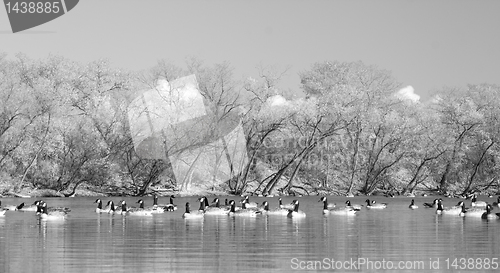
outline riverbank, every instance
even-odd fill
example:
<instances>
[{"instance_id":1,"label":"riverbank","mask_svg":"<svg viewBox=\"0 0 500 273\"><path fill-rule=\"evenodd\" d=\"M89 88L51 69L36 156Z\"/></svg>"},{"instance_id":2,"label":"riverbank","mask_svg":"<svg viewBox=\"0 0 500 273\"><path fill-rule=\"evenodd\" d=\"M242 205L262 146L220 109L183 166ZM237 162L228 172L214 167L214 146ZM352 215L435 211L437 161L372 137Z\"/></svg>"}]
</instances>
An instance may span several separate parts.
<instances>
[{"instance_id":1,"label":"riverbank","mask_svg":"<svg viewBox=\"0 0 500 273\"><path fill-rule=\"evenodd\" d=\"M136 195L125 190L117 191L110 191L111 189L94 188L90 186L82 186L76 189L74 194L69 196L61 192L49 189L37 189L23 188L20 192L7 191L0 194L0 198L20 198L65 197L100 197L123 196L136 196ZM152 188L144 196L150 196L154 194L158 196L169 196L174 195L179 197L200 196L234 196L234 194L221 190L206 190L197 188L192 190L182 192L170 189ZM447 197L466 198L466 196L462 196L451 194L441 194L435 191L419 191L414 194L400 195L394 195L381 192L376 192L371 196L402 197L414 197L437 196ZM310 195L321 196L347 196L338 191L331 191L322 189L309 194L298 194L294 193L290 194L277 193L269 196L306 196ZM248 191L240 195L262 196ZM346 197L362 196L366 196L358 192ZM492 193L480 193L480 195L497 195Z\"/></svg>"},{"instance_id":2,"label":"riverbank","mask_svg":"<svg viewBox=\"0 0 500 273\"><path fill-rule=\"evenodd\" d=\"M237 194L232 193L226 186L213 187L209 188L201 187L191 187L187 190L181 191L171 187L149 187L145 194L140 195L136 193L134 188L123 186L122 187L114 186L97 187L86 184L81 184L75 189L74 193L62 192L50 189L37 189L29 187L24 187L14 192L14 187L4 188L0 193L0 198L12 197L18 198L57 197L88 197L93 196L100 197L123 196L150 196L154 194L158 196L169 196L173 195L181 197L188 196L233 196L238 195L261 196L261 185L256 182L249 182L244 192ZM287 183L287 179L281 179L277 184L276 189L268 196L344 196L348 197L361 196L365 196L365 194L354 190L351 194L346 194L345 190L339 189L333 185L328 187L316 187L304 181L298 180L296 184L288 191L283 190ZM414 190L413 194L400 194L396 192L376 190L369 196L404 197L414 197L437 196L461 198L466 198L470 195L461 195L453 192L444 194L436 190ZM499 195L499 193L491 189L490 191L484 192L478 192L475 194L491 196Z\"/></svg>"},{"instance_id":3,"label":"riverbank","mask_svg":"<svg viewBox=\"0 0 500 273\"><path fill-rule=\"evenodd\" d=\"M107 188L108 189L97 188L85 185L77 188L74 194L70 195L57 191L49 189L42 189L24 188L17 192L10 190L0 193L0 198L8 198L6 197L20 198L54 197L87 197L94 196L98 197L103 196L107 197L110 196L135 196L135 194L125 189L119 190ZM183 196L217 196L232 195L226 192L218 190L206 190L196 189L184 192L169 189L151 188L145 196L155 194L158 196L169 196L173 195L182 197Z\"/></svg>"}]
</instances>

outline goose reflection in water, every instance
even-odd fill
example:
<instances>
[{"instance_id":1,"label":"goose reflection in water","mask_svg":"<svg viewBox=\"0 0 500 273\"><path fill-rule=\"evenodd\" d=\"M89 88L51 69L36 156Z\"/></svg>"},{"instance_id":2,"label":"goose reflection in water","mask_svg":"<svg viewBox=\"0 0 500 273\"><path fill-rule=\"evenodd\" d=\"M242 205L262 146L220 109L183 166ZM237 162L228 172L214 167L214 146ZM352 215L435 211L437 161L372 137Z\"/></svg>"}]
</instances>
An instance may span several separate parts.
<instances>
[{"instance_id":1,"label":"goose reflection in water","mask_svg":"<svg viewBox=\"0 0 500 273\"><path fill-rule=\"evenodd\" d=\"M264 217L264 237L265 235L264 240L268 241L266 240L268 240L269 224L269 218L266 214L266 217Z\"/></svg>"},{"instance_id":2,"label":"goose reflection in water","mask_svg":"<svg viewBox=\"0 0 500 273\"><path fill-rule=\"evenodd\" d=\"M42 241L43 242L47 241L46 240L47 234L47 221L45 221L41 218L38 219L39 234L41 235Z\"/></svg>"},{"instance_id":3,"label":"goose reflection in water","mask_svg":"<svg viewBox=\"0 0 500 273\"><path fill-rule=\"evenodd\" d=\"M186 232L189 236L189 234L198 233L203 234L203 231L205 219L203 218L195 218L191 219L186 219L184 220L185 224Z\"/></svg>"},{"instance_id":4,"label":"goose reflection in water","mask_svg":"<svg viewBox=\"0 0 500 273\"><path fill-rule=\"evenodd\" d=\"M97 223L96 225L97 231L99 234L103 232L109 233L113 233L115 224L115 218L110 216L109 214L98 214L97 218L96 219ZM107 231L106 229L106 221L108 224Z\"/></svg>"},{"instance_id":5,"label":"goose reflection in water","mask_svg":"<svg viewBox=\"0 0 500 273\"><path fill-rule=\"evenodd\" d=\"M234 238L236 235L236 229L237 231L236 224L236 218L232 217L228 217L229 221L227 222L228 226L229 235Z\"/></svg>"},{"instance_id":6,"label":"goose reflection in water","mask_svg":"<svg viewBox=\"0 0 500 273\"><path fill-rule=\"evenodd\" d=\"M252 236L257 228L256 226L256 222L257 218L255 217L235 217L236 224L240 227L238 227L242 235L246 237L248 235Z\"/></svg>"},{"instance_id":7,"label":"goose reflection in water","mask_svg":"<svg viewBox=\"0 0 500 273\"><path fill-rule=\"evenodd\" d=\"M306 218L300 217L298 218L287 218L287 224L288 232L292 232L296 234L298 234L299 233L301 228L303 227L306 222Z\"/></svg>"},{"instance_id":8,"label":"goose reflection in water","mask_svg":"<svg viewBox=\"0 0 500 273\"><path fill-rule=\"evenodd\" d=\"M463 238L465 235L465 226L466 217L455 216L447 217L443 217L442 215L436 214L435 217L435 238L436 242L444 240L450 236L453 236L453 238ZM453 234L450 234L449 230L453 230ZM479 219L474 219L468 218L470 220L481 220Z\"/></svg>"}]
</instances>

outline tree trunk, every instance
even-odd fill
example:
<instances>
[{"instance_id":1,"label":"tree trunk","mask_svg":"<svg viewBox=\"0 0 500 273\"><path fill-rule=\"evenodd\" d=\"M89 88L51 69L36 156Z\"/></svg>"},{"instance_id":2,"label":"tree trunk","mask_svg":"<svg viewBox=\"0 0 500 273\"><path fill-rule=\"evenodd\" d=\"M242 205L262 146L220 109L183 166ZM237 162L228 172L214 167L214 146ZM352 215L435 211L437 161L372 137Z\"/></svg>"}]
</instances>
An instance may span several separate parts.
<instances>
[{"instance_id":1,"label":"tree trunk","mask_svg":"<svg viewBox=\"0 0 500 273\"><path fill-rule=\"evenodd\" d=\"M310 154L313 149L314 149L315 145L313 145L307 150L302 155L297 163L297 164L293 171L288 183L284 188L283 191L289 191L293 184L293 181L297 174L299 169L300 169L301 165L306 157Z\"/></svg>"},{"instance_id":2,"label":"tree trunk","mask_svg":"<svg viewBox=\"0 0 500 273\"><path fill-rule=\"evenodd\" d=\"M486 148L482 153L477 163L475 164L473 172L470 177L467 186L462 193L462 194L466 194L470 189L474 181L474 179L482 163L487 152L495 143L493 140Z\"/></svg>"}]
</instances>

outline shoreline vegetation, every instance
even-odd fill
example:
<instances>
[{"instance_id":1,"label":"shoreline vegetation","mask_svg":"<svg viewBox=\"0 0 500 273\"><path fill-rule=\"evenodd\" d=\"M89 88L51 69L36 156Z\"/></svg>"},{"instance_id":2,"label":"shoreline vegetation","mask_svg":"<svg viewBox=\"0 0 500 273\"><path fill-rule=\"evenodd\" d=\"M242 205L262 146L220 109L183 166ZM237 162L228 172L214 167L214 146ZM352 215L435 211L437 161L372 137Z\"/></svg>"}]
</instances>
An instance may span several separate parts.
<instances>
[{"instance_id":1,"label":"shoreline vegetation","mask_svg":"<svg viewBox=\"0 0 500 273\"><path fill-rule=\"evenodd\" d=\"M137 196L132 192L128 192L122 189L102 189L87 185L82 185L71 194L60 192L50 189L30 189L26 188L19 192L5 191L0 195L0 198L28 198L51 197L102 197L125 196ZM365 196L383 196L392 198L397 197L416 197L439 196L454 198L470 199L471 195L456 195L452 193L444 194L438 191L419 191L411 194L401 195L395 195L391 193L383 192L375 192L369 195L364 195L359 192L353 195L347 195L338 191L330 191L322 189L319 189L313 193L307 194L304 195L325 196L342 196L346 197ZM150 196L154 195L166 197L172 195L180 197L199 196L233 196L236 194L220 190L205 190L199 189L191 191L181 192L171 189L152 189L141 196ZM248 192L244 192L241 196L247 195L251 196L268 197L293 195L294 196L303 196L304 194L297 192L289 194L281 194L265 196ZM483 195L493 196L495 194L481 193Z\"/></svg>"},{"instance_id":2,"label":"shoreline vegetation","mask_svg":"<svg viewBox=\"0 0 500 273\"><path fill-rule=\"evenodd\" d=\"M445 87L435 91L427 101L420 101L412 88L404 87L387 71L359 62L327 61L315 64L302 72L296 90L282 90L279 83L286 70L260 66L256 78L237 79L229 62L207 65L196 59L188 59L182 68L161 59L156 66L146 71L126 71L113 68L104 59L82 64L57 56L35 61L22 54L12 57L0 53L0 197L127 195L131 196L158 195L253 195L257 196L298 195L333 195L346 196L369 195L404 196L437 195L463 197L473 194L499 195L500 189L500 87L495 84L482 83L459 87ZM223 151L209 159L187 154L187 165L180 165L170 160L167 152L156 158L142 158L136 151L129 118L131 102L146 91L156 89L161 79L165 84L188 75L195 75L206 111L210 116L203 124L185 123L182 135L169 134L169 143L185 145L179 152L194 151L203 145L214 145L213 151ZM231 157L226 140L222 140L223 149L206 140L232 130L223 124L241 124L246 146L246 159L236 163ZM158 146L147 146L152 154L158 154ZM187 174L177 181L175 174L180 170ZM164 139L162 151L170 151L168 147ZM199 133L204 130L200 138L190 137Z\"/></svg>"},{"instance_id":3,"label":"shoreline vegetation","mask_svg":"<svg viewBox=\"0 0 500 273\"><path fill-rule=\"evenodd\" d=\"M83 185L73 193L71 194L60 192L50 189L30 189L26 188L19 192L5 191L0 195L0 198L27 198L50 197L93 197L136 196L133 192L128 192L122 189L109 189L105 190L87 185ZM150 196L154 195L166 197L171 195L184 197L193 196L234 196L234 194L226 191L210 190L197 190L182 192L170 189L152 189L142 196ZM390 197L413 197L440 196L462 198L470 198L470 195L456 195L450 194L444 195L436 191L430 191L424 192L422 191L415 194L399 195L395 195L382 192L375 192L370 195ZM351 196L335 191L320 190L319 189L314 193L304 195L311 195L318 196L322 195L329 196L343 196L347 197L364 196L363 194L357 193ZM268 197L258 194L254 194L250 192L246 192L240 196L246 195L264 197ZM282 194L278 193L277 195L269 195L269 197L277 196L285 196L289 194ZM299 196L303 196L303 194L296 192L289 195Z\"/></svg>"}]
</instances>

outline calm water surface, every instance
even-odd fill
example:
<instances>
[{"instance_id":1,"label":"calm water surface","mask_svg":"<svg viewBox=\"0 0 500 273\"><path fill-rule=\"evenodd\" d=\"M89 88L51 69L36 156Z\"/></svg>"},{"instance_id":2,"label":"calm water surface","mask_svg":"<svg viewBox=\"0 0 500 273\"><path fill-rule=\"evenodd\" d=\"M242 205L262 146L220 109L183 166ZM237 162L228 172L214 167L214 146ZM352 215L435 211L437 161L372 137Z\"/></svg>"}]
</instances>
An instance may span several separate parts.
<instances>
[{"instance_id":1,"label":"calm water surface","mask_svg":"<svg viewBox=\"0 0 500 273\"><path fill-rule=\"evenodd\" d=\"M485 220L474 218L435 215L435 209L424 209L421 203L432 202L432 197L415 198L418 210L407 209L412 198L394 198L374 197L379 202L386 202L390 204L385 210L368 210L364 208L353 217L331 215L323 217L321 204L316 197L300 197L300 209L308 214L305 219L292 219L281 216L259 216L255 218L216 216L206 216L200 220L183 220L184 203L189 201L195 210L198 204L195 197L176 198L177 211L147 217L95 214L95 198L49 198L43 199L51 206L65 206L73 209L65 221L48 221L38 219L33 212L8 212L0 218L0 272L197 272L234 272L307 271L332 271L331 259L336 267L343 263L337 272L444 272L459 271L460 267L469 266L464 272L498 272L498 270L484 270L485 259L500 262L500 220ZM2 198L2 205L25 203L32 203L35 199ZM271 208L277 207L277 198L250 198L258 203L268 199ZM328 201L344 205L345 197L329 197ZM459 199L444 199L444 206L456 205ZM365 197L350 198L352 203L364 204ZM407 270L388 270L389 266L397 267L401 261ZM457 260L453 268L452 261L462 258L475 258L473 263ZM126 198L127 204L134 204L137 199ZM146 205L152 205L152 197L146 197ZM480 200L491 202L495 200L482 196ZM296 198L285 197L283 202L288 203ZM168 198L160 198L160 203L168 203ZM112 198L117 204L121 198Z\"/></svg>"}]
</instances>

